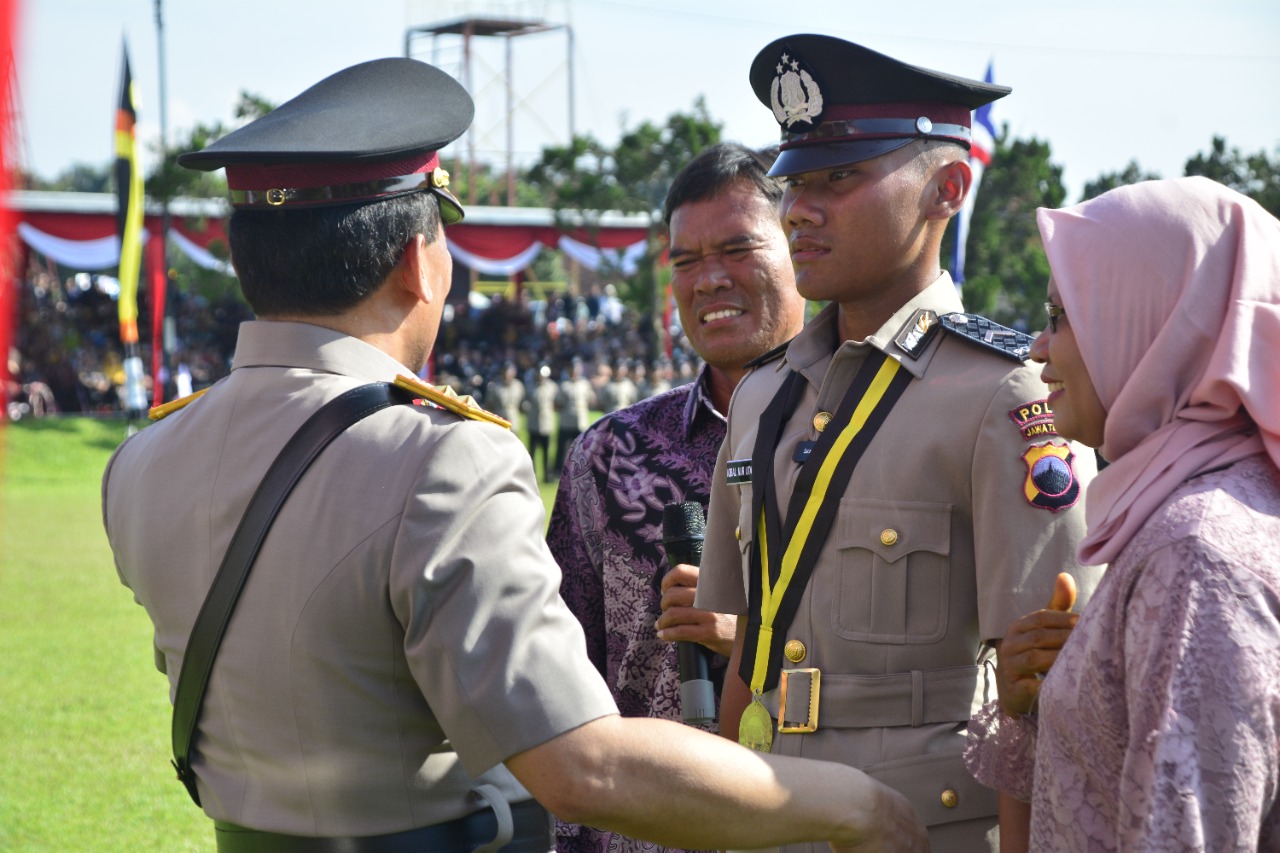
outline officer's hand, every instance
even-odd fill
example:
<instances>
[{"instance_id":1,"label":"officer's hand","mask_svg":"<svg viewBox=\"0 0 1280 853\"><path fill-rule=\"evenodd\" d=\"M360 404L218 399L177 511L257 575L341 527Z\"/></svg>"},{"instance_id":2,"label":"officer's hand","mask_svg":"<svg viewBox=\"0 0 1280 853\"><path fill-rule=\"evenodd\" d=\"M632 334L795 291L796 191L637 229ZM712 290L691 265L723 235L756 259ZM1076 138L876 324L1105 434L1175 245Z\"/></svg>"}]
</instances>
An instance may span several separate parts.
<instances>
[{"instance_id":1,"label":"officer's hand","mask_svg":"<svg viewBox=\"0 0 1280 853\"><path fill-rule=\"evenodd\" d=\"M929 853L931 848L927 832L907 798L897 791L877 783L870 809L875 818L866 823L863 838L853 844L839 844L833 841L830 845L834 853Z\"/></svg>"},{"instance_id":2,"label":"officer's hand","mask_svg":"<svg viewBox=\"0 0 1280 853\"><path fill-rule=\"evenodd\" d=\"M1026 615L1012 624L1000 644L997 656L997 687L1001 705L1005 713L1013 718L1031 712L1035 707L1043 676L1051 667L1080 617L1070 611L1076 600L1076 586L1071 574L1061 573L1057 576L1054 592L1048 608Z\"/></svg>"},{"instance_id":3,"label":"officer's hand","mask_svg":"<svg viewBox=\"0 0 1280 853\"><path fill-rule=\"evenodd\" d=\"M726 657L731 653L736 629L736 617L697 609L693 606L699 569L694 565L681 564L668 571L662 579L661 615L655 624L658 638L665 641L690 641L700 643L713 651Z\"/></svg>"}]
</instances>

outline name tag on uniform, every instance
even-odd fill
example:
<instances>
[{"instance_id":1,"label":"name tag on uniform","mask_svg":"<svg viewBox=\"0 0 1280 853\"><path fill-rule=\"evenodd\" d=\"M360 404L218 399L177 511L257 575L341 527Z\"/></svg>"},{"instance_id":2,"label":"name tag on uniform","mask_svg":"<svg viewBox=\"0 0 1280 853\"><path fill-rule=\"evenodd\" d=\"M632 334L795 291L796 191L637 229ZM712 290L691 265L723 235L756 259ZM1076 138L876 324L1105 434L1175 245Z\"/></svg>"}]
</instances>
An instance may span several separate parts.
<instances>
[{"instance_id":1,"label":"name tag on uniform","mask_svg":"<svg viewBox=\"0 0 1280 853\"><path fill-rule=\"evenodd\" d=\"M799 442L796 446L793 455L793 461L802 465L809 458L816 444L816 441L810 440L805 440Z\"/></svg>"},{"instance_id":2,"label":"name tag on uniform","mask_svg":"<svg viewBox=\"0 0 1280 853\"><path fill-rule=\"evenodd\" d=\"M730 460L726 466L726 484L731 485L738 485L749 484L752 479L752 459Z\"/></svg>"}]
</instances>

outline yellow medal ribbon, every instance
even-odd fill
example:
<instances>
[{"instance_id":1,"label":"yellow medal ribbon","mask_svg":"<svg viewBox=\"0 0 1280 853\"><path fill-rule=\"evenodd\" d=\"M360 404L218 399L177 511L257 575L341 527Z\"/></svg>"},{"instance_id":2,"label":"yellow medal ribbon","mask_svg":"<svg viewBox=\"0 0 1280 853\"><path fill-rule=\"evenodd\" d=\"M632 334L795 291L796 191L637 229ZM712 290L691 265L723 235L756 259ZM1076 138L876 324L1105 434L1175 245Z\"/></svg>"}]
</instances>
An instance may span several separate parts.
<instances>
[{"instance_id":1,"label":"yellow medal ribbon","mask_svg":"<svg viewBox=\"0 0 1280 853\"><path fill-rule=\"evenodd\" d=\"M833 476L842 457L881 401L900 368L899 361L886 357L847 423L841 430L820 466L811 492L796 523L794 533L784 550L777 584L771 585L769 575L769 547L763 505L758 522L757 540L761 557L761 617L750 687L754 699L746 711L764 710L760 700L768 671L774 620L795 572L801 553L810 534L815 517L826 498ZM749 715L744 711L743 720Z\"/></svg>"}]
</instances>

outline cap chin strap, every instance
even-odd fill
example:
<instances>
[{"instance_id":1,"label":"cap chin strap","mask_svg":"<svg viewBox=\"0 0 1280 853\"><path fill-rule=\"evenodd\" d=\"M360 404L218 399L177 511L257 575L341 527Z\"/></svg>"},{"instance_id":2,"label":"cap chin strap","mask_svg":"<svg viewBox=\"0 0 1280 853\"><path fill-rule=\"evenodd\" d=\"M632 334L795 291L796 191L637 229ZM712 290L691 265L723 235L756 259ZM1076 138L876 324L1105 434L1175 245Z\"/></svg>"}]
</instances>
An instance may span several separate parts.
<instances>
[{"instance_id":1,"label":"cap chin strap","mask_svg":"<svg viewBox=\"0 0 1280 853\"><path fill-rule=\"evenodd\" d=\"M262 190L229 190L231 204L238 208L271 209L287 207L317 207L364 201L378 201L423 190L435 194L440 203L442 221L447 225L461 221L465 216L460 204L448 191L449 175L444 169L438 168L431 171L346 184L308 188L273 188Z\"/></svg>"},{"instance_id":2,"label":"cap chin strap","mask_svg":"<svg viewBox=\"0 0 1280 853\"><path fill-rule=\"evenodd\" d=\"M782 139L782 149L810 144L877 139L902 138L914 137L948 139L969 145L972 139L971 129L963 125L948 123L934 123L925 116L914 119L877 118L835 120L824 122L812 130L801 133L784 133Z\"/></svg>"}]
</instances>

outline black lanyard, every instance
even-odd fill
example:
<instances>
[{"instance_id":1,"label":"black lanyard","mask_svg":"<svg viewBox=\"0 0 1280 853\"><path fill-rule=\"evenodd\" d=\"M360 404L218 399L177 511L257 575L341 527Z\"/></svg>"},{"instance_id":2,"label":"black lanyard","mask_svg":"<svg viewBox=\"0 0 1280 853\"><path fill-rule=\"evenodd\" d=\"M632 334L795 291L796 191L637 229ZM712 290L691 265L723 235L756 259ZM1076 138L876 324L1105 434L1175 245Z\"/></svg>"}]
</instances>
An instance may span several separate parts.
<instances>
[{"instance_id":1,"label":"black lanyard","mask_svg":"<svg viewBox=\"0 0 1280 853\"><path fill-rule=\"evenodd\" d=\"M803 378L793 370L764 411L752 456L753 486L752 518L758 529L750 557L748 591L748 626L739 673L755 695L775 687L779 677L785 632L789 628L837 514L840 502L856 465L913 377L895 360L873 349L855 376L833 419L822 431L808 458L803 462L788 506L785 524L779 512L773 470L782 428L793 414L803 393Z\"/></svg>"}]
</instances>

